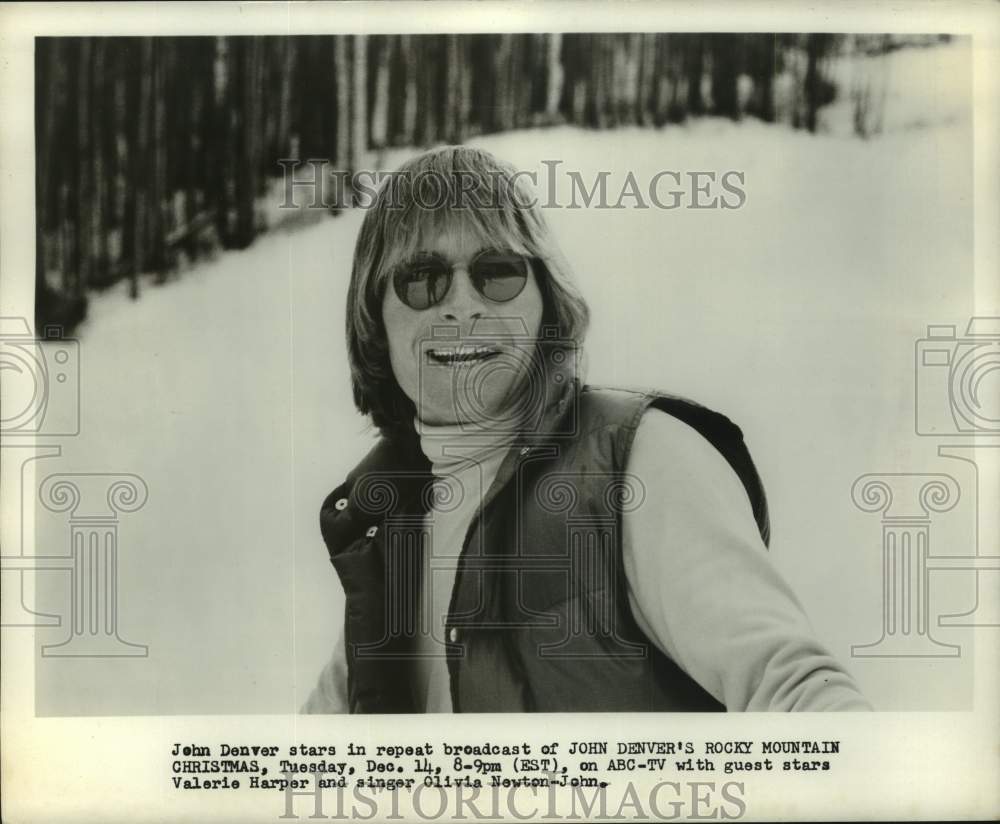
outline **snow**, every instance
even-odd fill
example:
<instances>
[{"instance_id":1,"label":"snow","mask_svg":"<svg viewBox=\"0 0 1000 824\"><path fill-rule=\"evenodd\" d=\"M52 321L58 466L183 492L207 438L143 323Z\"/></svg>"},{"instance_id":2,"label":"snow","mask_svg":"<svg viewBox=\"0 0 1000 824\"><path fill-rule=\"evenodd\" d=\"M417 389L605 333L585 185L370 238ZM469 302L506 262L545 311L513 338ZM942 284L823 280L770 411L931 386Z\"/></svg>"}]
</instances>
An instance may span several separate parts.
<instances>
[{"instance_id":1,"label":"snow","mask_svg":"<svg viewBox=\"0 0 1000 824\"><path fill-rule=\"evenodd\" d=\"M811 135L780 125L707 119L661 130L626 128L610 134L564 127L491 136L473 141L520 167L545 173L540 161L557 159L589 180L603 168L616 194L628 169L642 182L662 170L745 172L746 205L736 210L549 209L546 213L594 312L587 348L590 382L661 387L724 411L741 424L768 490L773 515L772 558L799 595L820 637L849 666L877 706L891 710L968 707L972 656L947 662L850 660L850 646L877 640L881 628L880 524L850 503L851 484L863 472L947 472L971 484L971 470L937 457L936 444L913 435L913 347L929 322L963 324L972 311L972 182L968 44L960 42L893 54L884 133L864 141L849 135L846 103L825 113L825 134ZM344 301L360 210L263 236L248 250L220 255L129 301L124 285L94 297L81 337L81 435L65 445L63 458L37 471L136 472L149 484L149 503L120 521L120 631L124 639L150 646L148 660L38 659L38 714L284 713L301 705L332 647L342 621L343 599L318 531L318 504L373 442L373 433L352 407L344 347ZM969 541L974 513L967 499L935 522L935 535ZM936 591L935 610L959 611L971 596L966 580L950 573ZM37 524L40 546L67 547L66 517L43 512ZM64 577L40 574L39 603L59 612L66 596ZM971 641L962 629L939 629L936 636L956 644ZM61 641L63 629L39 630L42 643ZM390 151L381 162L393 168L407 153Z\"/></svg>"}]
</instances>

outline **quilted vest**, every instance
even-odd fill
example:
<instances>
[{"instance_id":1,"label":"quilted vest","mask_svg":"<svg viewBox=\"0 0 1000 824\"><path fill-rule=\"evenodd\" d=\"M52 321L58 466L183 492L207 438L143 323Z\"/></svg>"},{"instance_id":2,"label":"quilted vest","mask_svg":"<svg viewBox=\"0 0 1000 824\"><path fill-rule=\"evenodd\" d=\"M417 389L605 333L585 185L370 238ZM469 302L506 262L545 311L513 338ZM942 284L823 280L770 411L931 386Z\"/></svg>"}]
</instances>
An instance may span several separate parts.
<instances>
[{"instance_id":1,"label":"quilted vest","mask_svg":"<svg viewBox=\"0 0 1000 824\"><path fill-rule=\"evenodd\" d=\"M705 711L725 709L644 636L630 611L621 548L622 515L640 506L651 506L641 481L626 472L630 449L642 414L653 406L691 425L722 454L745 485L764 544L769 532L766 497L739 428L724 416L688 400L661 394L572 384L511 447L468 530L460 557L428 558L437 487L417 438L382 439L321 505L322 535L346 595L344 626L348 663L348 696L352 713L420 713L414 695L413 665L417 633L431 632L448 664L453 708L456 712L603 711ZM431 579L429 571L442 562L457 565L446 627L437 629L420 613L421 586Z\"/></svg>"}]
</instances>

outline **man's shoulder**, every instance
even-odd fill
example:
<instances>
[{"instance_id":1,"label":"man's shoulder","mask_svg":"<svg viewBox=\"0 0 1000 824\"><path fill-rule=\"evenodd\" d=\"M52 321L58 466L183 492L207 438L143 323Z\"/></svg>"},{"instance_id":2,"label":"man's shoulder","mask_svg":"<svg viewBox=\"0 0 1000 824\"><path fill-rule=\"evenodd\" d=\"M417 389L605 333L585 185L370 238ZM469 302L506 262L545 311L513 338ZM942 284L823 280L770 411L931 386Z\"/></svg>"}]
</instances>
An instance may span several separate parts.
<instances>
[{"instance_id":1,"label":"man's shoulder","mask_svg":"<svg viewBox=\"0 0 1000 824\"><path fill-rule=\"evenodd\" d=\"M651 405L643 415L635 434L627 465L628 472L641 478L652 477L667 478L674 485L697 487L727 485L729 481L736 481L737 477L724 455L703 433L681 419Z\"/></svg>"},{"instance_id":2,"label":"man's shoulder","mask_svg":"<svg viewBox=\"0 0 1000 824\"><path fill-rule=\"evenodd\" d=\"M689 398L656 389L630 388L587 385L580 394L581 419L617 431L618 437L614 439L626 465L634 449L641 422L645 441L639 448L647 450L651 436L654 444L659 441L685 453L692 462L703 456L707 463L714 463L717 456L721 456L740 479L751 501L760 532L766 544L769 537L769 515L764 487L745 443L742 430L726 415ZM663 416L654 415L653 409L667 414Z\"/></svg>"},{"instance_id":3,"label":"man's shoulder","mask_svg":"<svg viewBox=\"0 0 1000 824\"><path fill-rule=\"evenodd\" d=\"M717 437L741 437L741 430L727 416L692 399L657 388L645 387L629 387L586 384L579 393L581 414L600 421L615 419L633 429L637 428L645 413L651 409L657 409L677 419L712 441Z\"/></svg>"}]
</instances>

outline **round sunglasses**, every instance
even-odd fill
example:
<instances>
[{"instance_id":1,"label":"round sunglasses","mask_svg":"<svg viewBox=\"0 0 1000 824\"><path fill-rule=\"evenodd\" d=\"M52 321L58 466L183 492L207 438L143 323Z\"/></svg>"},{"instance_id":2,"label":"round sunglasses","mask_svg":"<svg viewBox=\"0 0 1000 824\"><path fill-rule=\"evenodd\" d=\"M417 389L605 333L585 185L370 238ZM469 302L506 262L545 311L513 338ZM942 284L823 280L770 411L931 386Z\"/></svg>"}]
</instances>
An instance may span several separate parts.
<instances>
[{"instance_id":1,"label":"round sunglasses","mask_svg":"<svg viewBox=\"0 0 1000 824\"><path fill-rule=\"evenodd\" d=\"M439 254L433 253L421 253L396 267L392 279L394 290L401 301L407 306L416 310L427 309L441 302L450 290L455 265ZM528 258L511 250L484 250L476 255L467 267L472 284L479 294L491 301L501 303L513 300L523 291L527 281L530 263Z\"/></svg>"}]
</instances>

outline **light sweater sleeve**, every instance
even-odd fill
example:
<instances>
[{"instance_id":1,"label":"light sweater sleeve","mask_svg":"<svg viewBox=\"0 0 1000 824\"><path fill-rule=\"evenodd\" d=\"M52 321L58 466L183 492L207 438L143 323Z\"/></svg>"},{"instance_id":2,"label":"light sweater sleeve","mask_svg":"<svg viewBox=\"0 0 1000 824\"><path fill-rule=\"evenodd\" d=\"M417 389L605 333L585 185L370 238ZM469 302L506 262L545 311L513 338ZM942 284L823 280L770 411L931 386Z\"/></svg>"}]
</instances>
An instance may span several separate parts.
<instances>
[{"instance_id":1,"label":"light sweater sleeve","mask_svg":"<svg viewBox=\"0 0 1000 824\"><path fill-rule=\"evenodd\" d=\"M345 714L350 713L347 689L348 678L345 641L342 633L334 647L333 654L323 669L315 686L300 711L304 714Z\"/></svg>"},{"instance_id":2,"label":"light sweater sleeve","mask_svg":"<svg viewBox=\"0 0 1000 824\"><path fill-rule=\"evenodd\" d=\"M652 642L730 711L761 711L871 710L852 678L818 641L794 593L772 565L759 534L746 490L723 456L695 430L667 413L651 409L641 419L628 463L628 471L645 485L645 503L623 517L623 556L631 609L639 626Z\"/></svg>"}]
</instances>

